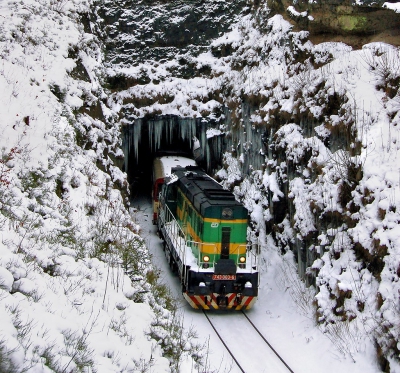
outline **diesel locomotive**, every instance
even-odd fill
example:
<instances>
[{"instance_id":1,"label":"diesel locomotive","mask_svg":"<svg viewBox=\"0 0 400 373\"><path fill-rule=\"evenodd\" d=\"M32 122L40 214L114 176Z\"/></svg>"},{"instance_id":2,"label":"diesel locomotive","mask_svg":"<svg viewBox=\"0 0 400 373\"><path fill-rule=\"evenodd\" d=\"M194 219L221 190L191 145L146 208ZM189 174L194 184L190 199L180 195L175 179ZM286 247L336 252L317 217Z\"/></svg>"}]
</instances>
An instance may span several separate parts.
<instances>
[{"instance_id":1,"label":"diesel locomotive","mask_svg":"<svg viewBox=\"0 0 400 373\"><path fill-rule=\"evenodd\" d=\"M166 160L162 157L155 160L155 169L163 168L165 173L170 173L168 177L159 173L155 179L153 197L155 203L154 220L157 224L159 233L164 242L164 248L167 259L172 270L176 271L181 281L183 295L192 307L198 309L225 309L240 310L249 309L257 299L259 282L258 259L258 244L247 244L248 210L234 198L233 194L225 189L201 169L187 161L179 160L170 168L171 160Z\"/></svg>"}]
</instances>

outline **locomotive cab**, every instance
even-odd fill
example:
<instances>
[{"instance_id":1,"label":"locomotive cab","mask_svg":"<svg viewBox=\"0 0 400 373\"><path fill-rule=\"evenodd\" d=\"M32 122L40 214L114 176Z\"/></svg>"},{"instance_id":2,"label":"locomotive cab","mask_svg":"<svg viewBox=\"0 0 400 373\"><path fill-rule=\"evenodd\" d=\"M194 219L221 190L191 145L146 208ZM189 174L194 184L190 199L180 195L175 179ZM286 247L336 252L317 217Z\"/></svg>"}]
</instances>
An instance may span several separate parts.
<instances>
[{"instance_id":1,"label":"locomotive cab","mask_svg":"<svg viewBox=\"0 0 400 373\"><path fill-rule=\"evenodd\" d=\"M170 180L166 179L162 188L158 222L160 232L165 241L166 255L172 266L176 268L181 280L184 296L194 308L211 309L249 309L257 298L259 277L257 252L251 250L247 242L247 232L248 212L246 208L236 200L231 192L223 189L221 185L197 167L187 166L172 169L173 176Z\"/></svg>"}]
</instances>

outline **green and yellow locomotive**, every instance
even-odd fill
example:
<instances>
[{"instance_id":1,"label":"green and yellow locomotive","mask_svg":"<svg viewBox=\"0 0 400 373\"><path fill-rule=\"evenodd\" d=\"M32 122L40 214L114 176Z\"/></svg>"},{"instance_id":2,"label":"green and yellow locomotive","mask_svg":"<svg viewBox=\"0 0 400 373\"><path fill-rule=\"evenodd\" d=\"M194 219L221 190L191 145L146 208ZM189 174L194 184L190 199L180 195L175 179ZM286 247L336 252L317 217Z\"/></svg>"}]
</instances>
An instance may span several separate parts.
<instances>
[{"instance_id":1,"label":"green and yellow locomotive","mask_svg":"<svg viewBox=\"0 0 400 373\"><path fill-rule=\"evenodd\" d=\"M223 189L221 185L196 166L172 168L171 177L165 179L159 198L157 219L158 229L163 239L167 259L170 265L179 275L182 285L183 295L192 307L202 309L249 309L257 299L259 278L258 265L258 245L247 245L248 210L236 200L232 193Z\"/></svg>"}]
</instances>

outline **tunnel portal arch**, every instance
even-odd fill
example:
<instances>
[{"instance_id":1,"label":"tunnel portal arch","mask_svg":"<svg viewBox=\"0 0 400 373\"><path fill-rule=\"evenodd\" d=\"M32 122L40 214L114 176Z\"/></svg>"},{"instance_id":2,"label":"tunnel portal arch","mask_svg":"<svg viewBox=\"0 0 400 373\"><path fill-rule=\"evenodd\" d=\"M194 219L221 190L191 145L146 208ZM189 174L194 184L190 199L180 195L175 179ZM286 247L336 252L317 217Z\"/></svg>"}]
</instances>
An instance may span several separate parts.
<instances>
[{"instance_id":1,"label":"tunnel portal arch","mask_svg":"<svg viewBox=\"0 0 400 373\"><path fill-rule=\"evenodd\" d=\"M127 173L130 185L140 182L141 186L147 188L150 184L152 168L152 164L154 157L164 154L179 154L194 158L201 167L211 174L221 165L222 155L226 149L225 137L223 133L215 130L218 124L201 118L184 118L172 115L158 117L138 118L126 125L122 129L122 146L124 154L123 170ZM196 149L199 143L201 149Z\"/></svg>"}]
</instances>

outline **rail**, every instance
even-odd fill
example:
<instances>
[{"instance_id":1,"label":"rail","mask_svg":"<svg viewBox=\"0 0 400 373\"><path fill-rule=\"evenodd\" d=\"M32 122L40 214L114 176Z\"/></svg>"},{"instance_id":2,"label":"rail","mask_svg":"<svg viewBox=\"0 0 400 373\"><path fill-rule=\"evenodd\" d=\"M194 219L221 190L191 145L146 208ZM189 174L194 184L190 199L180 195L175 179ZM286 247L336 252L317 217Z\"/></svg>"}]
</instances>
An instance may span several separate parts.
<instances>
[{"instance_id":1,"label":"rail","mask_svg":"<svg viewBox=\"0 0 400 373\"><path fill-rule=\"evenodd\" d=\"M220 333L219 333L214 325L205 311L204 309L203 312L203 313L211 326L216 334L218 338L219 338L223 345L242 373L245 373L244 369L242 367L230 349L222 337Z\"/></svg>"},{"instance_id":2,"label":"rail","mask_svg":"<svg viewBox=\"0 0 400 373\"><path fill-rule=\"evenodd\" d=\"M259 335L262 339L268 346L278 358L285 366L289 371L291 373L295 373L283 359L280 355L272 346L259 330L251 320L246 314L243 310L242 313L253 328Z\"/></svg>"},{"instance_id":3,"label":"rail","mask_svg":"<svg viewBox=\"0 0 400 373\"><path fill-rule=\"evenodd\" d=\"M273 347L251 320L242 309L242 313L252 327L265 343L268 347L277 357L285 367L290 373L295 373L290 367ZM207 320L222 343L227 351L234 361L239 369L242 373L246 373L244 369L240 364L238 360L235 356L232 351L228 346L223 337L218 331L210 318L207 314L205 310L203 310L203 314L204 314Z\"/></svg>"}]
</instances>

